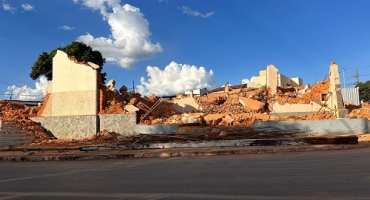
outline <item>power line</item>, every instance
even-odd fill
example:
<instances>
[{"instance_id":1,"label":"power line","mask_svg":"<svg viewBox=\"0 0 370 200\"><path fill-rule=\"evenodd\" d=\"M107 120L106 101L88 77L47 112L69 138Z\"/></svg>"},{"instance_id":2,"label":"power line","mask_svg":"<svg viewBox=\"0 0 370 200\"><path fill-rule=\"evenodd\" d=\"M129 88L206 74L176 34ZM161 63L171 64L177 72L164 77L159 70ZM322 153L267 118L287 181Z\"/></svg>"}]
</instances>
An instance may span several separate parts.
<instances>
[{"instance_id":1,"label":"power line","mask_svg":"<svg viewBox=\"0 0 370 200\"><path fill-rule=\"evenodd\" d=\"M44 96L44 94L38 94L40 95L33 94L35 95L29 94L15 93L1 93L0 95L9 96L9 95L22 96Z\"/></svg>"},{"instance_id":2,"label":"power line","mask_svg":"<svg viewBox=\"0 0 370 200\"><path fill-rule=\"evenodd\" d=\"M361 67L347 68L343 68L344 70L347 69L359 69L366 68L370 68L370 66L366 66L368 67Z\"/></svg>"},{"instance_id":3,"label":"power line","mask_svg":"<svg viewBox=\"0 0 370 200\"><path fill-rule=\"evenodd\" d=\"M7 83L3 82L0 81L0 83L5 84L11 86L12 84Z\"/></svg>"}]
</instances>

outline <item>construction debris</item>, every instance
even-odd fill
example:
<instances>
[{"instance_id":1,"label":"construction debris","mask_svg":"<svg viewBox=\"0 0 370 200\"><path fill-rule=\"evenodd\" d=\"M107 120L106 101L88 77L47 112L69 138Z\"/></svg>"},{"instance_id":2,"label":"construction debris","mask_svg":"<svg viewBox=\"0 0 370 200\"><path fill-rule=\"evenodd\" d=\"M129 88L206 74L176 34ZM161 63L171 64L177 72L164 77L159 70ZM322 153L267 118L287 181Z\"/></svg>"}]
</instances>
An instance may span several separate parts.
<instances>
[{"instance_id":1,"label":"construction debris","mask_svg":"<svg viewBox=\"0 0 370 200\"><path fill-rule=\"evenodd\" d=\"M345 106L349 108L350 112L347 116L349 118L365 118L370 119L370 104L368 103L364 103L360 106L348 105Z\"/></svg>"},{"instance_id":2,"label":"construction debris","mask_svg":"<svg viewBox=\"0 0 370 200\"><path fill-rule=\"evenodd\" d=\"M102 131L90 138L79 140L55 140L47 135L45 130L39 125L29 119L35 116L41 116L49 99L49 93L44 98L44 103L37 107L28 107L21 104L13 104L6 101L0 101L0 120L9 121L14 121L20 126L34 133L42 134L42 141L31 145L38 146L72 146L102 144L112 145L129 143L134 144L147 141L169 142L167 141L178 142L209 140L221 140L280 137L287 138L296 137L298 130L290 133L279 130L251 130L250 126L256 122L261 121L315 120L330 119L336 118L338 110L329 105L328 100L332 94L330 90L330 78L320 81L316 84L296 87L290 86L271 88L267 86L256 88L250 88L247 83L239 86L231 86L227 83L224 88L210 91L205 96L194 96L193 92L188 95L180 94L173 98L162 98L153 94L149 97L130 91L123 85L117 91L114 80L110 80L106 85L102 84L100 73L97 80L98 88L98 114L113 114L136 113L138 124L177 124L181 127L177 134L163 136L155 135L145 136L139 135L127 137L113 132ZM351 111L347 117L357 117L370 119L370 104L363 104L361 108L348 106ZM195 127L200 130L195 134L189 127ZM318 137L316 141L322 141ZM271 92L276 90L276 94Z\"/></svg>"},{"instance_id":3,"label":"construction debris","mask_svg":"<svg viewBox=\"0 0 370 200\"><path fill-rule=\"evenodd\" d=\"M47 132L43 127L29 119L36 116L40 108L39 106L35 107L30 107L20 103L12 103L5 100L0 100L0 121L8 121L12 123L16 128L24 131L24 134L27 134L29 136L34 136L34 142L46 140L51 139Z\"/></svg>"}]
</instances>

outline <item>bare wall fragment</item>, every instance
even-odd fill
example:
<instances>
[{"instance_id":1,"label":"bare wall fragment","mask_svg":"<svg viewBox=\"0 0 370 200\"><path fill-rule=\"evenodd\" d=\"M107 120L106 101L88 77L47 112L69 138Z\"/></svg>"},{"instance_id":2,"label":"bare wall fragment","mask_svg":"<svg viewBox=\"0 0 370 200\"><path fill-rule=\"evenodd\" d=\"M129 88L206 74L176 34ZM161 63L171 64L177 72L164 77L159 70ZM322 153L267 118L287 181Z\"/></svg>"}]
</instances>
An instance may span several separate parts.
<instances>
[{"instance_id":1,"label":"bare wall fragment","mask_svg":"<svg viewBox=\"0 0 370 200\"><path fill-rule=\"evenodd\" d=\"M53 81L51 97L52 109L52 116L64 116L87 115L93 115L97 114L97 71L88 65L84 64L78 63L68 58L68 55L62 51L58 50L57 53L53 59Z\"/></svg>"},{"instance_id":2,"label":"bare wall fragment","mask_svg":"<svg viewBox=\"0 0 370 200\"><path fill-rule=\"evenodd\" d=\"M341 118L348 114L348 110L344 109L344 105L342 96L341 92L340 81L338 66L335 62L331 62L329 68L329 75L330 83L329 90L330 96L327 102L330 108L336 112L337 117Z\"/></svg>"},{"instance_id":3,"label":"bare wall fragment","mask_svg":"<svg viewBox=\"0 0 370 200\"><path fill-rule=\"evenodd\" d=\"M182 98L174 99L174 104L173 102L172 109L179 113L188 113L199 110L202 110L201 106L193 99L195 98L189 97L184 97L186 98Z\"/></svg>"}]
</instances>

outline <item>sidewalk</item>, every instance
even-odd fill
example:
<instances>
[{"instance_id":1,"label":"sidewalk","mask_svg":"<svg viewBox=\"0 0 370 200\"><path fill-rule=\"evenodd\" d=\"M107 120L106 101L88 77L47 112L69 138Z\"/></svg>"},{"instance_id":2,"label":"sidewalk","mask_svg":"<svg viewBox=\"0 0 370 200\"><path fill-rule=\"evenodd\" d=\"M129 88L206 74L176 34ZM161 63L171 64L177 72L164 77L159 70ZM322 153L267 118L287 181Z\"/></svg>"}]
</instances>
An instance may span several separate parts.
<instances>
[{"instance_id":1,"label":"sidewalk","mask_svg":"<svg viewBox=\"0 0 370 200\"><path fill-rule=\"evenodd\" d=\"M0 161L6 162L10 162L14 161L18 162L29 161L65 161L88 160L124 159L143 158L158 158L181 157L203 156L222 155L249 154L277 153L292 152L324 151L331 150L343 150L363 148L370 148L370 141L361 141L357 144L335 145L301 145L259 146L229 147L196 148L183 148L161 149L139 150L109 150L109 147L102 147L95 151L80 151L79 148L31 148L16 148L0 151Z\"/></svg>"}]
</instances>

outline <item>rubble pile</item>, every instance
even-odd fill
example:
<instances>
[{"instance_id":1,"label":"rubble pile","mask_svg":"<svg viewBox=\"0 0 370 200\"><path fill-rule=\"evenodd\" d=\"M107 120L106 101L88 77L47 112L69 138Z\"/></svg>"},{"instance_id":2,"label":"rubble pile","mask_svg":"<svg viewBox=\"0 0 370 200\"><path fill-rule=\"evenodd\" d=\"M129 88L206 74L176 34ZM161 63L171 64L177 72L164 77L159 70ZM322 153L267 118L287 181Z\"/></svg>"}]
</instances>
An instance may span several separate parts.
<instances>
[{"instance_id":1,"label":"rubble pile","mask_svg":"<svg viewBox=\"0 0 370 200\"><path fill-rule=\"evenodd\" d=\"M356 108L355 109L353 105L351 112L350 110L350 112L347 116L347 117L352 118L366 118L370 120L370 104L368 103L363 103L360 107Z\"/></svg>"},{"instance_id":2,"label":"rubble pile","mask_svg":"<svg viewBox=\"0 0 370 200\"><path fill-rule=\"evenodd\" d=\"M171 104L175 103L176 99L187 98L193 98L189 95L178 95L175 99L163 102L153 109L149 115L143 118L144 114L148 112L157 101L161 101L154 94L149 98L145 97L133 98L129 103L139 108L140 124L168 124L191 125L228 126L248 126L258 121L268 121L307 120L311 120L332 119L336 118L335 113L327 111L322 111L308 115L283 117L276 114L272 107L275 102L282 104L308 104L315 102L322 106L321 95L328 92L329 88L329 78L312 85L294 87L290 86L277 88L277 93L272 96L270 87L250 88L234 88L233 90L226 92L215 90L218 93L210 93L205 96L197 96L193 97L196 103L199 105L200 109L195 109L190 113L177 113L171 108Z\"/></svg>"},{"instance_id":3,"label":"rubble pile","mask_svg":"<svg viewBox=\"0 0 370 200\"><path fill-rule=\"evenodd\" d=\"M194 99L201 109L193 109L193 116L188 113L178 113L171 107L176 100L172 99L164 101L160 98L154 95L148 97L138 94L130 95L127 91L127 86L122 86L118 92L114 87L115 83L112 79L107 85L100 85L100 114L119 114L129 112L123 108L127 105L131 105L137 108L138 123L143 124L198 124L231 126L235 125L244 126L248 126L258 121L295 120L309 120L332 119L336 117L332 112L324 111L319 113L295 117L280 117L274 114L272 106L276 101L280 104L309 104L313 102L323 106L321 97L322 93L329 91L329 78L314 85L295 87L290 86L284 87L278 87L276 94L272 96L270 88L266 86L258 88L235 88L227 92L217 91L217 93L210 93L205 96L196 96ZM177 98L188 98L188 95L178 95Z\"/></svg>"},{"instance_id":4,"label":"rubble pile","mask_svg":"<svg viewBox=\"0 0 370 200\"><path fill-rule=\"evenodd\" d=\"M271 102L277 102L281 105L283 105L287 103L292 104L308 104L312 102L314 102L320 105L322 105L321 99L321 95L324 91L328 91L330 82L329 79L325 79L327 80L319 81L317 84L313 85L308 85L304 87L279 87L277 88L277 92L273 98L272 97Z\"/></svg>"},{"instance_id":5,"label":"rubble pile","mask_svg":"<svg viewBox=\"0 0 370 200\"><path fill-rule=\"evenodd\" d=\"M268 111L265 107L269 96L268 87L262 87L258 89L245 88L231 91L231 92L217 94L217 93L213 94L209 94L206 96L195 97L196 102L202 107L204 113L209 114L219 113L226 114L254 113Z\"/></svg>"},{"instance_id":6,"label":"rubble pile","mask_svg":"<svg viewBox=\"0 0 370 200\"><path fill-rule=\"evenodd\" d=\"M124 113L123 106L125 104L124 100L121 95L115 88L115 80L110 80L105 86L100 80L101 76L99 76L98 80L99 100L99 106L98 111L99 109L99 114L120 114Z\"/></svg>"},{"instance_id":7,"label":"rubble pile","mask_svg":"<svg viewBox=\"0 0 370 200\"><path fill-rule=\"evenodd\" d=\"M16 126L22 129L23 130L27 130L27 134L29 134L35 136L35 140L41 140L48 139L50 138L44 128L31 120L30 117L35 117L37 114L40 107L29 107L19 103L11 103L7 101L1 99L0 104L0 120L3 121L10 121L15 122Z\"/></svg>"}]
</instances>

